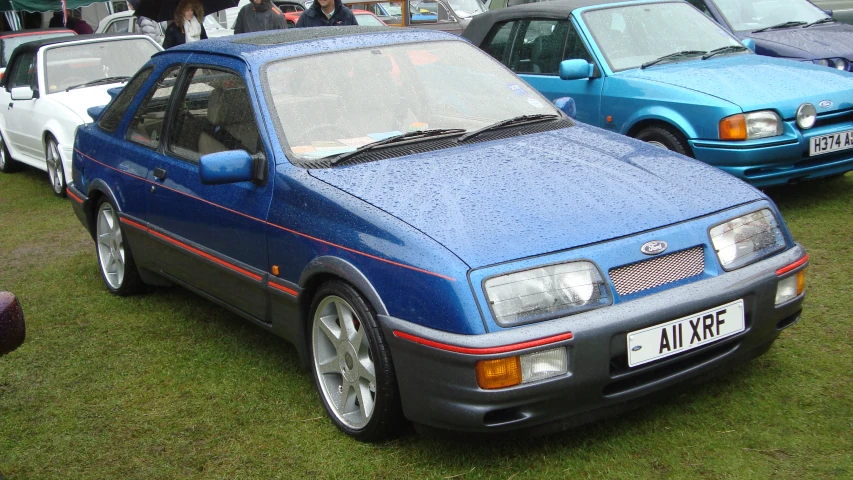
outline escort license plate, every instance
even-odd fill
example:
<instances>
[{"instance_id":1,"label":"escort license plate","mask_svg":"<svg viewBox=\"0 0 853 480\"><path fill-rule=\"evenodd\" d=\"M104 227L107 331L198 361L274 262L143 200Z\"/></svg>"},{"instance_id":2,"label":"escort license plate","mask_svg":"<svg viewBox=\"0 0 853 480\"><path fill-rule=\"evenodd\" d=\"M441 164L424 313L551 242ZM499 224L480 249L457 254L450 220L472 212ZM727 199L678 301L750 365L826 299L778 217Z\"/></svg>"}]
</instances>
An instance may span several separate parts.
<instances>
[{"instance_id":1,"label":"escort license plate","mask_svg":"<svg viewBox=\"0 0 853 480\"><path fill-rule=\"evenodd\" d=\"M662 324L631 332L627 336L628 362L629 367L637 366L699 347L744 331L745 327L743 299Z\"/></svg>"},{"instance_id":2,"label":"escort license plate","mask_svg":"<svg viewBox=\"0 0 853 480\"><path fill-rule=\"evenodd\" d=\"M809 155L812 156L824 154L847 149L853 148L853 130L848 130L827 135L819 136L811 138L809 142Z\"/></svg>"}]
</instances>

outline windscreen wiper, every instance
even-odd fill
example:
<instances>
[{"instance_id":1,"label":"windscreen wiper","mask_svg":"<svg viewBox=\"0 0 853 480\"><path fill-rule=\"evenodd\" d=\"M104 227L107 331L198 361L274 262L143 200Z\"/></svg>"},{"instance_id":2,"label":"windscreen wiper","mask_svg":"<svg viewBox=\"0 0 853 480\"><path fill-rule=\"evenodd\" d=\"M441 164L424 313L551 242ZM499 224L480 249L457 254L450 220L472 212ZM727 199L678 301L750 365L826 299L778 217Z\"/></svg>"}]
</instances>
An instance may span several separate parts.
<instances>
[{"instance_id":1,"label":"windscreen wiper","mask_svg":"<svg viewBox=\"0 0 853 480\"><path fill-rule=\"evenodd\" d=\"M479 129L471 131L459 137L456 141L461 142L476 136L487 131L512 125L549 120L557 119L560 115L552 114L531 114L518 116L491 124Z\"/></svg>"},{"instance_id":2,"label":"windscreen wiper","mask_svg":"<svg viewBox=\"0 0 853 480\"><path fill-rule=\"evenodd\" d=\"M360 146L354 151L344 153L332 159L330 164L334 165L348 159L370 150L391 144L409 140L416 140L429 138L437 136L464 133L466 129L456 128L445 128L443 129L435 129L419 130L395 135L373 142Z\"/></svg>"},{"instance_id":3,"label":"windscreen wiper","mask_svg":"<svg viewBox=\"0 0 853 480\"><path fill-rule=\"evenodd\" d=\"M106 84L113 83L126 82L132 77L126 76L115 76L113 77L109 77L98 79L85 83L69 87L65 90L66 92L74 89Z\"/></svg>"},{"instance_id":4,"label":"windscreen wiper","mask_svg":"<svg viewBox=\"0 0 853 480\"><path fill-rule=\"evenodd\" d=\"M836 21L835 19L827 17L807 24L802 27L803 28L807 28L816 25L827 23L835 23Z\"/></svg>"},{"instance_id":5,"label":"windscreen wiper","mask_svg":"<svg viewBox=\"0 0 853 480\"><path fill-rule=\"evenodd\" d=\"M731 45L711 50L706 54L701 57L702 60L706 60L716 55L724 53L737 52L747 50L749 49L744 46L736 45Z\"/></svg>"},{"instance_id":6,"label":"windscreen wiper","mask_svg":"<svg viewBox=\"0 0 853 480\"><path fill-rule=\"evenodd\" d=\"M773 29L791 28L793 27L806 25L808 23L804 21L790 21L786 22L752 31L752 33L758 33Z\"/></svg>"},{"instance_id":7,"label":"windscreen wiper","mask_svg":"<svg viewBox=\"0 0 853 480\"><path fill-rule=\"evenodd\" d=\"M671 54L665 55L654 60L646 62L641 65L641 69L644 69L648 67L663 61L689 56L702 55L707 53L706 51L692 50L687 50L683 51L677 52Z\"/></svg>"}]
</instances>

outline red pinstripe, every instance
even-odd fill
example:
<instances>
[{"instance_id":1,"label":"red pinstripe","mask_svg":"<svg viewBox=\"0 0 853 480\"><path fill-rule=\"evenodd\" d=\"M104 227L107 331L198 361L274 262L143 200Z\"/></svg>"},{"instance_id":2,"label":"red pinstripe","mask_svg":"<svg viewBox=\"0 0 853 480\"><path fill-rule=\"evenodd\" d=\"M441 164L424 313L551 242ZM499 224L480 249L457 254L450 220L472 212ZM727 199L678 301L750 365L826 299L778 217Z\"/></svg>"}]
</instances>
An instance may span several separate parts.
<instances>
[{"instance_id":1,"label":"red pinstripe","mask_svg":"<svg viewBox=\"0 0 853 480\"><path fill-rule=\"evenodd\" d=\"M271 282L267 283L271 288L276 289L295 297L298 296L298 292L294 290L279 284Z\"/></svg>"},{"instance_id":2,"label":"red pinstripe","mask_svg":"<svg viewBox=\"0 0 853 480\"><path fill-rule=\"evenodd\" d=\"M785 267L781 268L776 271L777 276L780 276L797 268L805 264L809 259L808 253L805 256L793 263Z\"/></svg>"},{"instance_id":3,"label":"red pinstripe","mask_svg":"<svg viewBox=\"0 0 853 480\"><path fill-rule=\"evenodd\" d=\"M101 162L76 149L77 153L102 166L126 175L171 191L238 215L264 224L313 241L337 248L372 259L393 265L444 279L450 281L456 281L455 278L430 271L373 255L302 233L277 224L272 223L223 206L209 201L154 182L147 179L116 168Z\"/></svg>"},{"instance_id":4,"label":"red pinstripe","mask_svg":"<svg viewBox=\"0 0 853 480\"><path fill-rule=\"evenodd\" d=\"M573 338L573 334L569 332L539 339L507 345L495 347L479 348L474 348L457 346L430 340L403 332L396 330L392 333L397 337L402 338L416 343L451 352L478 355L486 355L512 352L534 347L542 346Z\"/></svg>"},{"instance_id":5,"label":"red pinstripe","mask_svg":"<svg viewBox=\"0 0 853 480\"><path fill-rule=\"evenodd\" d=\"M67 195L77 202L82 204L83 202L83 200L78 197L72 192L68 189L66 189L66 193L69 194Z\"/></svg>"},{"instance_id":6,"label":"red pinstripe","mask_svg":"<svg viewBox=\"0 0 853 480\"><path fill-rule=\"evenodd\" d=\"M261 281L262 277L230 263L188 245L161 233L149 229L148 232L153 235L166 241L181 247L189 251L242 274L257 281Z\"/></svg>"}]
</instances>

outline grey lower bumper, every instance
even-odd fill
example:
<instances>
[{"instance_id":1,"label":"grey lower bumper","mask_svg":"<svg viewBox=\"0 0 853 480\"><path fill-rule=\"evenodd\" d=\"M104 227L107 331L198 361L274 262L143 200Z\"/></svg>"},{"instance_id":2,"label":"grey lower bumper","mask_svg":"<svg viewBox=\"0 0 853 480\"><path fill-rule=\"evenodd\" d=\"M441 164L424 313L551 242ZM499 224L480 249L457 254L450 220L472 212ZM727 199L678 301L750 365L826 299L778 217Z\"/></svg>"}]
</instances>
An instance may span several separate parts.
<instances>
[{"instance_id":1,"label":"grey lower bumper","mask_svg":"<svg viewBox=\"0 0 853 480\"><path fill-rule=\"evenodd\" d=\"M493 333L471 336L451 334L422 327L394 317L380 316L385 336L390 345L405 415L414 423L434 428L476 433L520 430L546 431L570 427L637 406L687 381L694 381L732 368L764 353L783 329L799 320L804 295L778 306L774 306L778 277L775 270L794 263L805 255L805 250L798 246L781 254L733 272L631 301L568 317ZM741 333L684 353L633 368L627 366L626 333L696 313L738 299L744 300L746 329ZM474 370L477 361L508 356L504 354L478 354L462 353L414 342L404 337L413 336L442 344L477 349L511 345L566 333L572 331L572 338L544 346L517 351L511 354L527 353L563 345L568 349L569 374L542 381L496 390L484 390L478 386ZM796 274L804 265L783 275Z\"/></svg>"}]
</instances>

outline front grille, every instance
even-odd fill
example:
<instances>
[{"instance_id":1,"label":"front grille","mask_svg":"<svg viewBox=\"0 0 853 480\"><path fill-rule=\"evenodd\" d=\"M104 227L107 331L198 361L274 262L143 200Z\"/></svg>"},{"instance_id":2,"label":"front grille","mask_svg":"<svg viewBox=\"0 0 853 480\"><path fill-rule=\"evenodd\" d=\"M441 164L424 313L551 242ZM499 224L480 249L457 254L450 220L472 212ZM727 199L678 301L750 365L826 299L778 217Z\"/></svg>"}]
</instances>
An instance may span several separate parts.
<instances>
[{"instance_id":1,"label":"front grille","mask_svg":"<svg viewBox=\"0 0 853 480\"><path fill-rule=\"evenodd\" d=\"M646 290L687 278L701 274L704 270L704 250L702 246L697 246L689 249L658 257L632 264L618 267L610 270L609 275L618 295L626 295Z\"/></svg>"}]
</instances>

